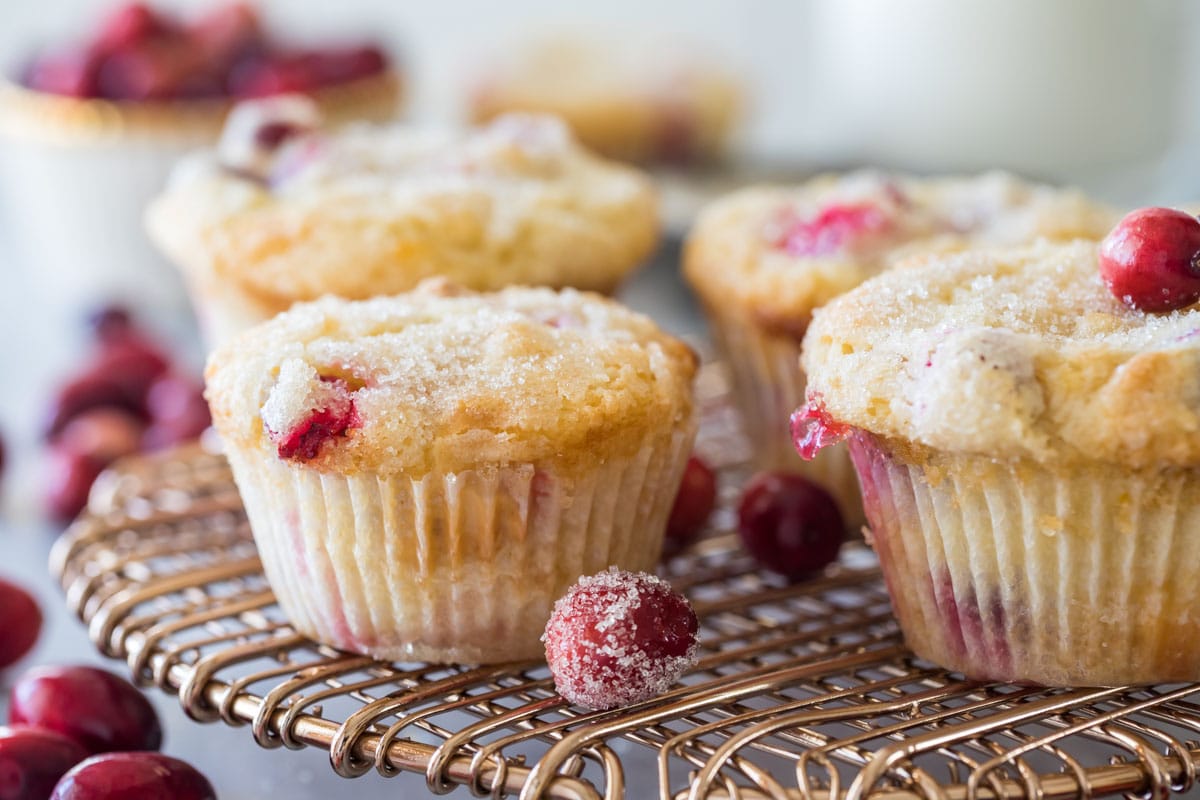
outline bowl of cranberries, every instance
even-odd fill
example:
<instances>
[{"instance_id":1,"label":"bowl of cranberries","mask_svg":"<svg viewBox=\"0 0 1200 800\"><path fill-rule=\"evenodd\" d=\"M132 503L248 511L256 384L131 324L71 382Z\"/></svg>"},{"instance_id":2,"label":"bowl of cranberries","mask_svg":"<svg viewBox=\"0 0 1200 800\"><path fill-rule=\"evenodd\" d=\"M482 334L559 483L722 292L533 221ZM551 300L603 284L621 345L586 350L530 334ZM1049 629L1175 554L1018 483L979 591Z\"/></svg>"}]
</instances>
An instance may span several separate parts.
<instances>
[{"instance_id":1,"label":"bowl of cranberries","mask_svg":"<svg viewBox=\"0 0 1200 800\"><path fill-rule=\"evenodd\" d=\"M334 124L359 119L384 120L396 114L402 81L383 47L372 41L291 42L271 32L253 6L240 2L216 3L188 16L169 14L142 2L112 6L80 37L36 49L0 80L0 186L17 225L12 226L33 288L45 306L73 315L104 297L171 311L185 311L185 294L177 276L150 247L141 229L144 206L162 187L172 166L189 151L215 142L228 109L238 100L285 94L307 94L315 100L325 118Z\"/></svg>"}]
</instances>

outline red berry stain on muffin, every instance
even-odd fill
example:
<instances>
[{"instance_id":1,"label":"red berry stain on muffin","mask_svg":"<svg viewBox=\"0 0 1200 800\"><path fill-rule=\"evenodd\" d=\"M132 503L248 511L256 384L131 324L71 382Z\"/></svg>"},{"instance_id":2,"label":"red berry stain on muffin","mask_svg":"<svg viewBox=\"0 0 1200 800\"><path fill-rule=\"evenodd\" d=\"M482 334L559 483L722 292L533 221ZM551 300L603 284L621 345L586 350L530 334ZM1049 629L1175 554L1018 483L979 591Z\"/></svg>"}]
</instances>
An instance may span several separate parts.
<instances>
[{"instance_id":1,"label":"red berry stain on muffin","mask_svg":"<svg viewBox=\"0 0 1200 800\"><path fill-rule=\"evenodd\" d=\"M1113 295L1131 308L1146 312L1166 312L1184 308L1200 300L1200 219L1180 210L1153 207L1136 210L1125 216L1100 244L1099 265L1101 277Z\"/></svg>"},{"instance_id":2,"label":"red berry stain on muffin","mask_svg":"<svg viewBox=\"0 0 1200 800\"><path fill-rule=\"evenodd\" d=\"M828 256L837 253L858 242L887 230L892 224L891 216L880 206L867 202L832 204L822 209L812 216L788 220L774 245L793 256L804 257Z\"/></svg>"},{"instance_id":3,"label":"red berry stain on muffin","mask_svg":"<svg viewBox=\"0 0 1200 800\"><path fill-rule=\"evenodd\" d=\"M1001 598L993 594L988 602L981 603L973 587L965 587L957 593L949 574L943 574L934 580L935 599L947 626L947 631L955 650L975 663L985 660L990 666L988 675L970 675L974 678L1008 679L1012 669L1012 653L1005 633L1007 626L1006 611Z\"/></svg>"},{"instance_id":4,"label":"red berry stain on muffin","mask_svg":"<svg viewBox=\"0 0 1200 800\"><path fill-rule=\"evenodd\" d=\"M823 403L819 397L812 397L806 405L793 413L790 419L790 429L794 445L802 458L809 461L813 460L821 449L838 443L847 438L853 430L851 426L835 421L826 410Z\"/></svg>"},{"instance_id":5,"label":"red berry stain on muffin","mask_svg":"<svg viewBox=\"0 0 1200 800\"><path fill-rule=\"evenodd\" d=\"M269 438L276 444L279 458L307 462L317 457L327 442L346 437L349 431L363 424L353 396L353 391L347 379L335 375L310 373L311 378L304 378L304 367L300 367L300 373L287 376L286 384L276 387L283 397L269 399L268 406L275 405L270 409L264 407L264 420Z\"/></svg>"}]
</instances>

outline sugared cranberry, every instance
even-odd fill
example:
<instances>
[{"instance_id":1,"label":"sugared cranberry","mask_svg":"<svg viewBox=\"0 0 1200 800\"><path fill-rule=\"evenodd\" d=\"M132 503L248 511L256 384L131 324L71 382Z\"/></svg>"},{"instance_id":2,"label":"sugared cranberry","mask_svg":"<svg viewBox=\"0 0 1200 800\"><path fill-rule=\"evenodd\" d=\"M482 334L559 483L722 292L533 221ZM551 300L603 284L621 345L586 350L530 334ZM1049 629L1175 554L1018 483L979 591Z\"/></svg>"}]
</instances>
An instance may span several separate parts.
<instances>
[{"instance_id":1,"label":"sugared cranberry","mask_svg":"<svg viewBox=\"0 0 1200 800\"><path fill-rule=\"evenodd\" d=\"M803 407L795 411L790 418L790 430L794 445L802 458L807 461L813 460L821 449L839 443L849 436L852 430L851 426L835 421L828 413L819 398L813 398Z\"/></svg>"},{"instance_id":2,"label":"sugared cranberry","mask_svg":"<svg viewBox=\"0 0 1200 800\"><path fill-rule=\"evenodd\" d=\"M127 752L94 756L79 764L67 773L53 790L50 800L115 800L119 798L142 800L215 800L216 794L210 782L192 766L180 760L154 752Z\"/></svg>"},{"instance_id":3,"label":"sugared cranberry","mask_svg":"<svg viewBox=\"0 0 1200 800\"><path fill-rule=\"evenodd\" d=\"M161 726L153 708L143 695L126 680L110 672L87 666L36 667L20 677L11 690L10 723L38 726L59 732L75 740L92 753L120 751L157 750L162 740Z\"/></svg>"},{"instance_id":4,"label":"sugared cranberry","mask_svg":"<svg viewBox=\"0 0 1200 800\"><path fill-rule=\"evenodd\" d=\"M46 512L52 519L62 522L68 522L76 517L86 505L91 486L107 464L103 461L63 446L53 446L49 449L43 493L43 501Z\"/></svg>"},{"instance_id":5,"label":"sugared cranberry","mask_svg":"<svg viewBox=\"0 0 1200 800\"><path fill-rule=\"evenodd\" d=\"M97 50L107 53L132 47L163 32L165 28L164 22L146 3L132 2L119 7L110 12L101 23L94 44Z\"/></svg>"},{"instance_id":6,"label":"sugared cranberry","mask_svg":"<svg viewBox=\"0 0 1200 800\"><path fill-rule=\"evenodd\" d=\"M95 339L103 343L133 332L133 322L132 317L128 309L120 305L113 304L98 308L88 316L87 323Z\"/></svg>"},{"instance_id":7,"label":"sugared cranberry","mask_svg":"<svg viewBox=\"0 0 1200 800\"><path fill-rule=\"evenodd\" d=\"M0 669L7 667L23 657L35 644L41 631L43 619L40 608L31 594L21 587L4 579L0 579Z\"/></svg>"},{"instance_id":8,"label":"sugared cranberry","mask_svg":"<svg viewBox=\"0 0 1200 800\"><path fill-rule=\"evenodd\" d=\"M794 219L789 222L777 241L777 246L794 256L813 257L830 255L840 251L852 243L886 230L891 225L891 219L883 209L873 203L835 204L824 208L811 217Z\"/></svg>"},{"instance_id":9,"label":"sugared cranberry","mask_svg":"<svg viewBox=\"0 0 1200 800\"><path fill-rule=\"evenodd\" d=\"M118 458L136 452L141 446L144 425L138 417L118 408L101 407L86 411L73 418L62 430L55 442L56 447L77 453L105 465Z\"/></svg>"},{"instance_id":10,"label":"sugared cranberry","mask_svg":"<svg viewBox=\"0 0 1200 800\"><path fill-rule=\"evenodd\" d=\"M177 375L167 374L154 382L148 391L146 404L152 422L145 432L143 444L146 449L153 450L191 440L199 436L211 423L210 411L204 398L202 387L193 381Z\"/></svg>"},{"instance_id":11,"label":"sugared cranberry","mask_svg":"<svg viewBox=\"0 0 1200 800\"><path fill-rule=\"evenodd\" d=\"M659 578L643 573L632 573L611 568L603 573L580 579L556 604L543 636L547 661L559 693L570 702L593 709L613 708L649 699L667 690L696 660L698 620L688 601Z\"/></svg>"},{"instance_id":12,"label":"sugared cranberry","mask_svg":"<svg viewBox=\"0 0 1200 800\"><path fill-rule=\"evenodd\" d=\"M716 475L703 459L693 455L688 460L680 487L669 517L665 534L674 544L685 545L697 536L714 508L716 497Z\"/></svg>"},{"instance_id":13,"label":"sugared cranberry","mask_svg":"<svg viewBox=\"0 0 1200 800\"><path fill-rule=\"evenodd\" d=\"M1200 300L1200 219L1184 212L1172 209L1153 207L1136 210L1125 216L1100 244L1099 267L1102 278L1113 295L1132 308L1149 312L1166 312L1186 307Z\"/></svg>"},{"instance_id":14,"label":"sugared cranberry","mask_svg":"<svg viewBox=\"0 0 1200 800\"><path fill-rule=\"evenodd\" d=\"M836 502L828 492L801 476L782 472L766 472L755 476L745 487L738 509L739 534L747 550L763 568L796 580L819 570L835 560L844 538L844 523Z\"/></svg>"},{"instance_id":15,"label":"sugared cranberry","mask_svg":"<svg viewBox=\"0 0 1200 800\"><path fill-rule=\"evenodd\" d=\"M73 767L88 757L88 753L76 742L53 731L30 727L0 727L0 800L44 800L49 797L60 778Z\"/></svg>"}]
</instances>

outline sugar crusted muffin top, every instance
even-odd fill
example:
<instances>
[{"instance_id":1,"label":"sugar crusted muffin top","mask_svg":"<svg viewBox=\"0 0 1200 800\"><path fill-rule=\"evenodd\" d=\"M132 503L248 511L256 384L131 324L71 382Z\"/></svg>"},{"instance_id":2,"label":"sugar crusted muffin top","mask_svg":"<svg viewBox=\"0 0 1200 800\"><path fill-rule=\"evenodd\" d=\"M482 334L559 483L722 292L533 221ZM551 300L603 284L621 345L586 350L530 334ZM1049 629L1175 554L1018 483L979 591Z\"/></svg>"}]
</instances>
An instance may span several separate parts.
<instances>
[{"instance_id":1,"label":"sugar crusted muffin top","mask_svg":"<svg viewBox=\"0 0 1200 800\"><path fill-rule=\"evenodd\" d=\"M409 290L425 277L445 276L478 290L520 283L609 290L650 252L658 239L656 199L648 179L636 170L601 160L579 147L562 124L549 117L510 115L466 135L400 126L356 125L334 132L321 128L319 116L292 97L240 107L234 112L217 151L197 154L177 168L165 193L150 206L146 222L154 240L186 270L211 279L233 282L265 304L278 309L328 293L355 299Z\"/></svg>"},{"instance_id":2,"label":"sugar crusted muffin top","mask_svg":"<svg viewBox=\"0 0 1200 800\"><path fill-rule=\"evenodd\" d=\"M801 336L813 310L908 256L925 252L949 252L977 247L1021 245L1042 238L1058 241L1102 238L1117 220L1115 211L1094 202L1078 191L1028 183L1000 171L977 176L926 179L868 171L820 176L796 187L753 187L722 198L704 210L688 238L684 262L685 275L707 304L732 305L765 327Z\"/></svg>"},{"instance_id":3,"label":"sugar crusted muffin top","mask_svg":"<svg viewBox=\"0 0 1200 800\"><path fill-rule=\"evenodd\" d=\"M281 458L303 462L319 470L422 474L434 468L452 471L480 465L527 461L599 459L635 451L650 437L686 422L693 413L691 383L696 367L696 356L685 344L661 332L652 321L600 296L569 290L514 288L493 294L475 294L435 280L405 295L354 302L331 298L301 305L247 332L209 357L207 395L221 436L272 450Z\"/></svg>"},{"instance_id":4,"label":"sugar crusted muffin top","mask_svg":"<svg viewBox=\"0 0 1200 800\"><path fill-rule=\"evenodd\" d=\"M808 375L808 397L837 422L942 450L974 453L1001 458L1028 457L1042 462L1096 460L1138 467L1160 464L1191 466L1200 463L1200 310L1196 306L1167 314L1148 314L1126 307L1105 287L1098 272L1096 243L1077 242L1068 244L1040 243L1026 248L919 257L869 281L818 311L804 341L803 365Z\"/></svg>"}]
</instances>

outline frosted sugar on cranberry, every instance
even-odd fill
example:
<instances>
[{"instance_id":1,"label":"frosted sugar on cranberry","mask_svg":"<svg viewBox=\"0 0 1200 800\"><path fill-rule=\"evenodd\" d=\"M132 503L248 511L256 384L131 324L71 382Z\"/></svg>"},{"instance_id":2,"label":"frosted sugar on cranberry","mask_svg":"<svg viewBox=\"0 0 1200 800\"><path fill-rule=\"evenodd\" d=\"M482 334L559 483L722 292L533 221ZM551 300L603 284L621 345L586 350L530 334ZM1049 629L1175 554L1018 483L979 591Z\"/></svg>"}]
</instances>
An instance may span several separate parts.
<instances>
[{"instance_id":1,"label":"frosted sugar on cranberry","mask_svg":"<svg viewBox=\"0 0 1200 800\"><path fill-rule=\"evenodd\" d=\"M813 460L821 449L838 443L847 438L852 431L852 427L835 421L826 410L820 398L811 398L807 404L793 413L790 419L790 429L794 445L802 458L807 461Z\"/></svg>"},{"instance_id":2,"label":"frosted sugar on cranberry","mask_svg":"<svg viewBox=\"0 0 1200 800\"><path fill-rule=\"evenodd\" d=\"M351 428L360 427L361 423L352 394L345 381L337 377L320 375L315 368L299 359L288 359L281 365L278 378L262 408L261 416L270 439L276 444L280 458L307 461L316 457L327 441L344 437Z\"/></svg>"},{"instance_id":3,"label":"frosted sugar on cranberry","mask_svg":"<svg viewBox=\"0 0 1200 800\"><path fill-rule=\"evenodd\" d=\"M547 660L560 695L578 705L600 710L627 705L649 699L666 691L696 661L698 620L688 601L661 579L645 573L631 573L611 567L607 571L580 579L556 604L543 637Z\"/></svg>"}]
</instances>

